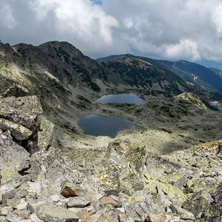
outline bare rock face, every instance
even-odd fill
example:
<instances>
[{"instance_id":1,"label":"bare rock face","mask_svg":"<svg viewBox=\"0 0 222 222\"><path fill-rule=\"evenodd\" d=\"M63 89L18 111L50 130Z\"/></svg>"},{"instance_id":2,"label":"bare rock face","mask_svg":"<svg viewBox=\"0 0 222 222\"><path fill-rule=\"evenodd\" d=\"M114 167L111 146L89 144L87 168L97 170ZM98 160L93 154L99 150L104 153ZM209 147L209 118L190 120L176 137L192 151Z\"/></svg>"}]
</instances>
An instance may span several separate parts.
<instances>
[{"instance_id":1,"label":"bare rock face","mask_svg":"<svg viewBox=\"0 0 222 222\"><path fill-rule=\"evenodd\" d=\"M0 117L4 118L11 121L24 126L31 130L35 129L36 127L36 120L37 116L42 114L43 112L42 107L39 100L36 96L16 97L12 97L0 98Z\"/></svg>"},{"instance_id":2,"label":"bare rock face","mask_svg":"<svg viewBox=\"0 0 222 222\"><path fill-rule=\"evenodd\" d=\"M13 85L10 89L6 91L0 99L0 128L4 130L9 130L14 138L22 144L25 144L27 149L31 154L39 150L47 148L52 137L53 128L53 124L49 122L46 118L42 116L43 112L41 104L39 100L36 96L28 96L27 90L22 87L17 85Z\"/></svg>"},{"instance_id":3,"label":"bare rock face","mask_svg":"<svg viewBox=\"0 0 222 222\"><path fill-rule=\"evenodd\" d=\"M10 97L14 96L15 97L19 97L28 96L29 92L28 94L28 90L20 85L16 84L14 84L4 93L3 93L2 97Z\"/></svg>"},{"instance_id":4,"label":"bare rock face","mask_svg":"<svg viewBox=\"0 0 222 222\"><path fill-rule=\"evenodd\" d=\"M0 134L0 162L2 178L1 182L3 184L7 182L15 179L21 177L20 173L23 169L28 168L29 164L29 158L30 154L22 147L13 141L10 131L3 132L5 133Z\"/></svg>"},{"instance_id":5,"label":"bare rock face","mask_svg":"<svg viewBox=\"0 0 222 222\"><path fill-rule=\"evenodd\" d=\"M1 128L0 137L0 157L2 180L1 179L2 184L3 184L13 179L23 176L30 167L30 161L34 161L29 157L34 153L43 150L47 149L52 138L53 124L49 122L46 118L42 116L43 111L39 99L35 96L28 96L28 91L21 86L17 85L13 85L6 91L0 99L0 130Z\"/></svg>"}]
</instances>

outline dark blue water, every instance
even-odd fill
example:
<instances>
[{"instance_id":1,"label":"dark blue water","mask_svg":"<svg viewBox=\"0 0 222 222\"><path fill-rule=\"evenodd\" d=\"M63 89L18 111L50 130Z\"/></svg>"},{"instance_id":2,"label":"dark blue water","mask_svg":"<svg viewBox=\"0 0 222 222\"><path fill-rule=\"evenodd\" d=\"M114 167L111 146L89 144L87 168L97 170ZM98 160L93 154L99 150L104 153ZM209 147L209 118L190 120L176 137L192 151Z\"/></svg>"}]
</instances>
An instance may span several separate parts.
<instances>
[{"instance_id":1,"label":"dark blue water","mask_svg":"<svg viewBox=\"0 0 222 222\"><path fill-rule=\"evenodd\" d=\"M142 105L146 103L146 100L139 97L134 94L108 94L110 95L105 95L95 101L96 102L105 104L110 103L116 103L127 104L131 104Z\"/></svg>"},{"instance_id":2,"label":"dark blue water","mask_svg":"<svg viewBox=\"0 0 222 222\"><path fill-rule=\"evenodd\" d=\"M128 120L124 118L118 117L107 117L93 114L89 114L91 115L82 116L79 121L78 124L84 131L85 134L88 134L94 136L108 136L112 138L116 138L114 137L116 136L118 131L123 130L131 126L136 124L137 125L138 123L131 121Z\"/></svg>"}]
</instances>

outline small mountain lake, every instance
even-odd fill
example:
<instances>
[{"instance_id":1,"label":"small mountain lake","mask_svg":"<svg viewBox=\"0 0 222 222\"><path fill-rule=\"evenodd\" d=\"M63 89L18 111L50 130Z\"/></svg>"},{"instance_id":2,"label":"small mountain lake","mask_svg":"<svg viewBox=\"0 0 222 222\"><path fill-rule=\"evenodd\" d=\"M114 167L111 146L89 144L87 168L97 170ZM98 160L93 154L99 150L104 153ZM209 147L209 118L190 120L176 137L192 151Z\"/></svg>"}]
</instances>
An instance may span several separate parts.
<instances>
[{"instance_id":1,"label":"small mountain lake","mask_svg":"<svg viewBox=\"0 0 222 222\"><path fill-rule=\"evenodd\" d=\"M141 98L134 94L107 94L109 95L105 95L95 101L96 102L105 104L110 103L114 103L127 104L131 104L142 105L146 103L146 100Z\"/></svg>"},{"instance_id":2,"label":"small mountain lake","mask_svg":"<svg viewBox=\"0 0 222 222\"><path fill-rule=\"evenodd\" d=\"M94 136L108 136L114 139L117 134L117 132L125 129L133 125L139 125L139 123L127 120L127 119L119 117L107 117L94 114L89 114L91 115L82 116L79 121L78 123L79 127L83 129L84 130L84 134L88 134Z\"/></svg>"}]
</instances>

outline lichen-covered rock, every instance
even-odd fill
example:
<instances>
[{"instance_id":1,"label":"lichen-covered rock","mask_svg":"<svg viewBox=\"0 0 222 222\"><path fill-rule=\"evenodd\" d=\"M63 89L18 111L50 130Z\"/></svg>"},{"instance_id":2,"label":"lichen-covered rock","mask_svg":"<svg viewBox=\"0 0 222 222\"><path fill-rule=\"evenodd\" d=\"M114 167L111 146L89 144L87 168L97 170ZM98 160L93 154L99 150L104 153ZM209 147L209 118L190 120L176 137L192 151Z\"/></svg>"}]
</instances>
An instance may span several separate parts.
<instances>
[{"instance_id":1,"label":"lichen-covered rock","mask_svg":"<svg viewBox=\"0 0 222 222\"><path fill-rule=\"evenodd\" d=\"M103 197L99 200L101 205L111 204L112 206L117 207L121 207L121 204L120 204L115 200L111 197Z\"/></svg>"},{"instance_id":2,"label":"lichen-covered rock","mask_svg":"<svg viewBox=\"0 0 222 222\"><path fill-rule=\"evenodd\" d=\"M12 121L16 123L24 126L33 131L36 127L36 120L37 116L43 113L42 107L40 102L38 98L35 96L24 96L26 97L21 97L15 98L17 97L12 97L0 98L0 116L8 120Z\"/></svg>"},{"instance_id":3,"label":"lichen-covered rock","mask_svg":"<svg viewBox=\"0 0 222 222\"><path fill-rule=\"evenodd\" d=\"M59 154L60 153L58 149L53 147L49 147L51 148L47 151L49 152L45 152L45 150L43 150L36 152L31 156L30 161L30 166L31 164L30 171L31 177L33 181L35 181L40 173L41 172L45 173L49 168L54 161L58 158ZM59 167L61 166L60 164Z\"/></svg>"},{"instance_id":4,"label":"lichen-covered rock","mask_svg":"<svg viewBox=\"0 0 222 222\"><path fill-rule=\"evenodd\" d=\"M62 187L61 191L61 195L67 198L71 197L75 197L78 196L83 197L88 195L86 190L85 190L77 185L78 184L70 183L66 182Z\"/></svg>"},{"instance_id":5,"label":"lichen-covered rock","mask_svg":"<svg viewBox=\"0 0 222 222\"><path fill-rule=\"evenodd\" d=\"M87 197L71 197L70 200L69 198L68 207L83 208L87 206L91 203L91 199Z\"/></svg>"},{"instance_id":6,"label":"lichen-covered rock","mask_svg":"<svg viewBox=\"0 0 222 222\"><path fill-rule=\"evenodd\" d=\"M196 193L191 197L188 200L184 205L183 207L187 210L193 213L195 216L197 218L202 216L206 210L214 201L210 194L206 191L204 190L202 190L197 193Z\"/></svg>"},{"instance_id":7,"label":"lichen-covered rock","mask_svg":"<svg viewBox=\"0 0 222 222\"><path fill-rule=\"evenodd\" d=\"M0 159L1 172L2 176L1 183L3 184L11 180L16 180L16 178L20 178L22 176L18 173L24 169L29 168L29 157L30 155L25 149L14 142L13 141L11 135L9 131L5 131L7 132L0 134L0 154L1 152Z\"/></svg>"},{"instance_id":8,"label":"lichen-covered rock","mask_svg":"<svg viewBox=\"0 0 222 222\"><path fill-rule=\"evenodd\" d=\"M37 135L38 140L37 144L40 150L44 150L48 147L50 142L52 138L54 125L44 117L43 116L39 116L40 128L39 126L38 137Z\"/></svg>"},{"instance_id":9,"label":"lichen-covered rock","mask_svg":"<svg viewBox=\"0 0 222 222\"><path fill-rule=\"evenodd\" d=\"M31 131L25 127L16 123L12 122L2 118L0 118L0 128L2 128L4 130L10 130L13 136L18 140L23 140L27 139L32 135L32 131Z\"/></svg>"},{"instance_id":10,"label":"lichen-covered rock","mask_svg":"<svg viewBox=\"0 0 222 222\"><path fill-rule=\"evenodd\" d=\"M17 97L21 97L28 96L28 94L29 94L27 89L22 86L17 84L14 84L8 88L2 95L2 97L13 97L11 96Z\"/></svg>"},{"instance_id":11,"label":"lichen-covered rock","mask_svg":"<svg viewBox=\"0 0 222 222\"><path fill-rule=\"evenodd\" d=\"M60 207L52 206L42 206L40 207L39 208L37 214L38 217L46 222L64 222L71 221L76 222L81 218L73 212L64 208Z\"/></svg>"}]
</instances>

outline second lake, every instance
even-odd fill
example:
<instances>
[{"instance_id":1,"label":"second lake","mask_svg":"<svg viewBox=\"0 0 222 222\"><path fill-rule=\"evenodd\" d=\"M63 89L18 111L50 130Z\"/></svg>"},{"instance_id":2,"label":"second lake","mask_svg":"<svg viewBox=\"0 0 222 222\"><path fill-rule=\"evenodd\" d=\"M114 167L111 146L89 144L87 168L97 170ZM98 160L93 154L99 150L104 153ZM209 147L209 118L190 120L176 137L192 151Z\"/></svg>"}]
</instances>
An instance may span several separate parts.
<instances>
[{"instance_id":1,"label":"second lake","mask_svg":"<svg viewBox=\"0 0 222 222\"><path fill-rule=\"evenodd\" d=\"M127 120L127 119L119 117L107 117L93 114L89 114L91 115L82 116L79 121L78 123L79 127L83 129L84 130L84 134L88 134L94 136L108 136L114 139L117 134L117 132L125 129L133 125L139 125L139 123Z\"/></svg>"}]
</instances>

